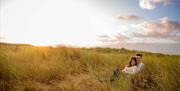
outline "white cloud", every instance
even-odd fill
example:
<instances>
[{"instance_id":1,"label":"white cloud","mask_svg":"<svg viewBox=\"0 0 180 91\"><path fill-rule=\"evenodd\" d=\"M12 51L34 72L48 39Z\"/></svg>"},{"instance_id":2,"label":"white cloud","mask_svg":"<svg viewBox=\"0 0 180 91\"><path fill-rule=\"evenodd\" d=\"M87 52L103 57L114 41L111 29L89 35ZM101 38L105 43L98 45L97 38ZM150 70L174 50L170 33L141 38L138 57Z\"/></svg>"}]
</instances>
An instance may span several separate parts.
<instances>
[{"instance_id":1,"label":"white cloud","mask_svg":"<svg viewBox=\"0 0 180 91\"><path fill-rule=\"evenodd\" d=\"M118 16L117 19L123 20L127 20L131 21L140 20L142 18L140 16L134 15L128 15L124 16Z\"/></svg>"},{"instance_id":2,"label":"white cloud","mask_svg":"<svg viewBox=\"0 0 180 91\"><path fill-rule=\"evenodd\" d=\"M151 10L155 8L156 8L156 4L163 4L165 6L169 4L171 0L139 0L139 4L141 8Z\"/></svg>"},{"instance_id":3,"label":"white cloud","mask_svg":"<svg viewBox=\"0 0 180 91\"><path fill-rule=\"evenodd\" d=\"M140 28L148 31L145 33L140 33L134 32L134 35L137 37L152 38L160 38L173 40L179 42L180 40L180 22L176 21L174 21L167 18L169 17L164 17L160 19L162 21L160 22L155 23L157 22L150 23L152 22L145 22L138 25L140 27L142 27Z\"/></svg>"},{"instance_id":4,"label":"white cloud","mask_svg":"<svg viewBox=\"0 0 180 91\"><path fill-rule=\"evenodd\" d=\"M117 34L112 36L104 35L97 36L99 41L100 41L106 44L113 44L118 43L122 43L126 42L131 39L131 38L123 34L119 33L117 33Z\"/></svg>"}]
</instances>

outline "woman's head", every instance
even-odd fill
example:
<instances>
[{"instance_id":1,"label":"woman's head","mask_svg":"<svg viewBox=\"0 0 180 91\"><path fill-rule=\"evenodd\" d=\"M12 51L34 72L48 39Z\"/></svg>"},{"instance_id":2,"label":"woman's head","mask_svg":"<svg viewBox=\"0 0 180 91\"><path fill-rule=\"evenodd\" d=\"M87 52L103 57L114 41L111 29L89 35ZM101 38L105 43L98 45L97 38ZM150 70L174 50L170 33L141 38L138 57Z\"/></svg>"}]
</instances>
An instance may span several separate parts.
<instances>
[{"instance_id":1,"label":"woman's head","mask_svg":"<svg viewBox=\"0 0 180 91\"><path fill-rule=\"evenodd\" d=\"M131 57L129 62L128 67L134 66L138 64L137 63L136 57Z\"/></svg>"}]
</instances>

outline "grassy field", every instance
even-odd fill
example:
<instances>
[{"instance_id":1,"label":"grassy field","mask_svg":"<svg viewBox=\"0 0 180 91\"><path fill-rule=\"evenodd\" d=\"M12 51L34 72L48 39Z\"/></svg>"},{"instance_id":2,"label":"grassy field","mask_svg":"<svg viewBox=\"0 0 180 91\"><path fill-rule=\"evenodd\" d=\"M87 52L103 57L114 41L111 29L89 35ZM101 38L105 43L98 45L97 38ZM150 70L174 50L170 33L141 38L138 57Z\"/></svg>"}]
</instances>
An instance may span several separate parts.
<instances>
[{"instance_id":1,"label":"grassy field","mask_svg":"<svg viewBox=\"0 0 180 91\"><path fill-rule=\"evenodd\" d=\"M180 56L176 55L167 55L161 54L136 51L123 49L97 48L74 48L62 46L54 47L41 47L22 44L11 44L1 43L0 46L0 91L180 91ZM133 56L136 53L143 53L143 60L145 67L142 72L135 75L120 74L120 79L110 84L110 79L113 73L113 68L120 67L121 69L128 63L129 57Z\"/></svg>"}]
</instances>

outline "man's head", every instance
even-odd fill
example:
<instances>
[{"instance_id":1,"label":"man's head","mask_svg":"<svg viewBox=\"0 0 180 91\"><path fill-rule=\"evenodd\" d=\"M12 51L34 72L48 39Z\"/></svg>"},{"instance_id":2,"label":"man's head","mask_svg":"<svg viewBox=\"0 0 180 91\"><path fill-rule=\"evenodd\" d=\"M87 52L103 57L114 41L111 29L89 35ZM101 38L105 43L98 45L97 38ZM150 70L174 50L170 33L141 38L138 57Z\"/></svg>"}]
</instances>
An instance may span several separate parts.
<instances>
[{"instance_id":1,"label":"man's head","mask_svg":"<svg viewBox=\"0 0 180 91\"><path fill-rule=\"evenodd\" d=\"M137 52L136 57L137 61L141 61L142 57L142 54L138 53Z\"/></svg>"}]
</instances>

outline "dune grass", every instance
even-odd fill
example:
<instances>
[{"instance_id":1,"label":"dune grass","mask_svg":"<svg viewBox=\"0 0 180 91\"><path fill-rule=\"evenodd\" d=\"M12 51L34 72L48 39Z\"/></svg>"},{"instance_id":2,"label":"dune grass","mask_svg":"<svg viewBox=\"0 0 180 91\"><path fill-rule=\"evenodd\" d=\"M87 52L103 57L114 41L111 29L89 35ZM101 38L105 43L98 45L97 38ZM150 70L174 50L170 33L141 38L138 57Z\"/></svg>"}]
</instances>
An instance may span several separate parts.
<instances>
[{"instance_id":1,"label":"dune grass","mask_svg":"<svg viewBox=\"0 0 180 91\"><path fill-rule=\"evenodd\" d=\"M167 55L155 53L142 52L123 49L97 48L74 48L62 46L54 47L42 46L42 47L20 44L11 44L1 43L0 46L0 91L131 91L135 90L140 91L180 91L180 55ZM129 57L133 56L136 53L143 53L143 60L145 67L142 72L135 75L120 74L120 80L110 83L110 77L111 79L113 69L117 67L123 68L127 64ZM132 81L133 78L134 84Z\"/></svg>"}]
</instances>

